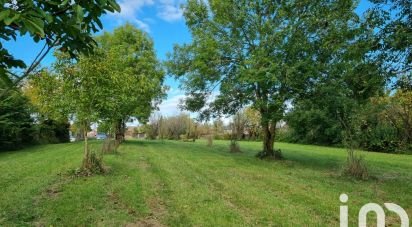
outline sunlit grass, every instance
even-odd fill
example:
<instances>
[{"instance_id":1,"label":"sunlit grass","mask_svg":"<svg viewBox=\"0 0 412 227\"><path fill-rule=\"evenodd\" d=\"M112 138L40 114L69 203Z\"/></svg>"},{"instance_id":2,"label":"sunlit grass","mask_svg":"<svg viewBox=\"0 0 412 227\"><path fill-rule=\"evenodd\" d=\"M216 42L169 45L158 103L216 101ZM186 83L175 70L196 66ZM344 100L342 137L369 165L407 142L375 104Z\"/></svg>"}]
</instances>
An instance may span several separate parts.
<instances>
[{"instance_id":1,"label":"sunlit grass","mask_svg":"<svg viewBox=\"0 0 412 227\"><path fill-rule=\"evenodd\" d=\"M253 225L320 226L339 226L339 195L346 192L349 196L350 223L355 226L359 209L364 203L373 202L380 204L386 202L394 202L405 208L412 218L412 156L374 153L363 153L373 178L367 181L359 181L340 176L341 169L346 157L345 149L279 143L275 145L282 150L285 160L281 161L266 161L258 160L253 156L261 149L261 142L240 142L241 153L229 153L229 141L214 141L213 147L208 147L206 141L187 143L175 141L129 141L121 145L118 154L104 156L104 163L110 167L110 172L105 175L78 178L70 176L69 172L80 166L82 155L82 143L40 146L16 152L0 153L0 226L42 225L65 226L86 226L90 225L111 226L131 225L140 226L150 225L191 226L249 226ZM387 224L398 222L397 217L388 213ZM93 146L97 149L101 145L94 141Z\"/></svg>"}]
</instances>

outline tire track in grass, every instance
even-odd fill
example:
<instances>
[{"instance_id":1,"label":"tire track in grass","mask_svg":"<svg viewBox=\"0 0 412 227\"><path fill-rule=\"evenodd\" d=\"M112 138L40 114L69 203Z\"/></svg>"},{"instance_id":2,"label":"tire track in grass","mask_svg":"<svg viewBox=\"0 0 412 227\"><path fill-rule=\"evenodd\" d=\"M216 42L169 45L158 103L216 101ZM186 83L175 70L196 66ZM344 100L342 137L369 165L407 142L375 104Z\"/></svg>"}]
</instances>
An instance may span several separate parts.
<instances>
[{"instance_id":1,"label":"tire track in grass","mask_svg":"<svg viewBox=\"0 0 412 227\"><path fill-rule=\"evenodd\" d=\"M136 226L146 226L159 227L164 226L162 223L165 215L167 215L167 210L165 204L163 200L160 192L161 188L161 183L157 176L153 174L151 169L152 167L150 162L148 162L147 157L139 156L136 164L139 170L140 174L140 181L142 182L143 186L151 189L151 192L143 191L143 195L146 202L146 206L150 209L150 213L148 213L145 217L140 219L134 223L129 223L125 225L129 227Z\"/></svg>"},{"instance_id":2,"label":"tire track in grass","mask_svg":"<svg viewBox=\"0 0 412 227\"><path fill-rule=\"evenodd\" d=\"M221 178L230 179L234 174L237 178L246 177L240 186L247 184L247 187L242 188L249 190L254 188L262 191L266 198L270 198L276 195L278 200L282 199L284 203L289 204L293 208L290 213L297 217L292 220L302 220L294 224L300 224L311 223L319 225L336 225L338 222L338 211L335 210L338 205L336 197L342 192L339 189L345 189L346 181L330 177L327 172L317 171L310 171L307 174L307 169L300 170L292 175L285 169L280 169L284 167L283 162L277 163L268 163L260 161L262 165L256 174L252 171L247 170L246 167L223 177L225 172L217 174L211 170L204 160L197 161L198 155L191 152L187 152L190 156L184 155L186 161L192 162L192 168L197 168L199 173L204 175L220 183L229 185L227 180ZM374 182L366 182L359 186L355 186L349 183L350 191L362 189L364 185L368 189L370 184L374 184ZM274 166L280 170L281 174L275 175L278 179L274 182ZM215 161L220 162L226 166L228 161L218 157ZM329 182L341 185L338 189L336 187L328 187ZM234 194L238 192L240 198L245 197L241 190L236 190ZM233 188L239 189L239 187L226 187L233 192ZM365 201L366 197L362 196L360 202ZM366 192L368 196L372 196L368 190ZM249 166L256 169L256 165ZM241 159L242 164L246 160ZM257 195L263 195L260 191ZM284 189L279 192L278 188ZM312 177L313 172L317 173ZM307 222L302 221L305 218ZM232 156L237 158L240 156ZM289 187L293 184L293 188ZM256 198L262 199L260 196ZM302 218L302 214L306 216ZM360 204L353 204L356 206ZM253 160L248 161L253 162Z\"/></svg>"},{"instance_id":3,"label":"tire track in grass","mask_svg":"<svg viewBox=\"0 0 412 227\"><path fill-rule=\"evenodd\" d=\"M220 192L218 193L214 193L218 200L222 200L226 207L229 209L235 210L236 212L241 214L242 219L244 220L243 224L247 223L249 225L258 224L257 222L253 223L251 214L254 211L246 207L238 204L232 197L237 197L241 198L244 197L244 191L247 191L248 188L241 185L238 188L247 190L240 190L241 192L236 191L236 193L227 189L231 187L226 187L223 181L215 180L220 178L223 176L211 177L207 177L211 174L206 174L203 170L196 167L197 163L189 162L188 158L191 154L193 158L202 155L207 154L207 158L212 153L198 152L196 150L196 154L191 153L194 151L187 152L188 151L182 151L180 152L174 152L173 156L178 158L180 161L186 164L186 166L193 170L196 174L198 179L206 179L210 183L205 183L200 181L198 184L204 184L209 186L212 192ZM224 159L223 162L227 163L228 160L218 154L217 158L219 158L218 161L222 161L222 158ZM183 168L182 163L179 164ZM184 147L187 148L194 148L192 147ZM183 156L182 152L186 153ZM229 179L228 177L224 179Z\"/></svg>"},{"instance_id":4,"label":"tire track in grass","mask_svg":"<svg viewBox=\"0 0 412 227\"><path fill-rule=\"evenodd\" d=\"M114 218L117 219L116 212L124 216L121 220L116 220L117 223L114 224L108 219L101 223L101 226L112 226L114 225L133 226L135 220L140 219L145 213L147 209L145 206L142 191L142 183L138 180L141 174L139 169L136 166L135 160L126 143L120 146L118 153L108 156L106 162L112 169L106 177L105 175L105 179L106 209L113 213Z\"/></svg>"},{"instance_id":5,"label":"tire track in grass","mask_svg":"<svg viewBox=\"0 0 412 227\"><path fill-rule=\"evenodd\" d=\"M180 154L181 159L184 163L195 171L197 175L201 176L206 179L211 183L207 184L212 188L213 191L218 192L218 197L225 202L226 206L230 209L234 210L238 213L240 213L247 225L263 224L257 221L253 222L253 217L258 217L260 214L253 214L255 209L250 209L241 204L240 198L245 198L245 194L248 188L241 184L240 184L235 187L239 190L233 190L234 188L227 185L231 176L228 175L224 180L216 180L223 176L212 176L215 175L211 172L206 170L207 172L206 174L202 167L202 169L198 167L200 163L196 163L188 160L186 154L184 157ZM253 200L256 198L254 197L249 200ZM239 199L234 199L237 197Z\"/></svg>"},{"instance_id":6,"label":"tire track in grass","mask_svg":"<svg viewBox=\"0 0 412 227\"><path fill-rule=\"evenodd\" d=\"M153 162L156 162L158 166L159 174L163 176L165 182L172 189L169 195L171 197L169 204L174 210L169 216L169 223L177 225L183 223L186 225L196 225L197 222L202 223L208 223L213 226L211 222L216 221L214 222L224 221L226 225L236 223L236 227L244 223L241 216L228 207L228 204L223 201L210 188L202 186L210 184L199 177L199 175L192 171L189 166L180 159L176 159L176 151L172 150L175 146L168 144L170 146L164 147L163 145L164 150L159 151L159 147L150 147L150 153L153 158ZM224 216L225 220L216 220L219 214ZM205 209L201 217L195 212ZM198 221L200 220L206 219L207 221ZM196 207L192 207L193 203ZM231 220L228 223L227 219Z\"/></svg>"},{"instance_id":7,"label":"tire track in grass","mask_svg":"<svg viewBox=\"0 0 412 227\"><path fill-rule=\"evenodd\" d=\"M201 165L204 165L204 160L197 162L194 161L193 157L197 157L192 153L185 154L184 158L179 152L180 160L182 160L199 174L206 178L211 182L213 187L219 191L223 197L230 198L235 195L239 198L244 198L245 194L243 190L233 190L236 189L245 189L245 190L253 188L258 189L256 195L267 195L264 197L268 198L273 197L274 194L277 198L277 200L282 199L283 204L287 204L291 202L291 201L282 197L283 192L281 190L279 196L279 191L273 190L273 185L270 186L259 180L253 180L253 176L248 178L247 181L243 181L239 178L240 174L238 174L237 179L241 184L237 187L230 187L227 179L233 178L233 175L226 175L225 180L218 180L222 178L221 173L217 176L213 176L214 172L209 171L210 168L200 168ZM300 199L307 202L313 201L311 203L315 202L320 200L313 199L313 196L306 196L305 193L296 192L292 192L293 196L297 196L298 202L303 202L299 200ZM252 210L238 204L237 208L242 207L239 211L246 216L249 214L254 213L255 209ZM276 188L288 188L288 184L282 183L285 180L278 180ZM315 219L319 219L324 214L321 212L316 212L311 212L310 214L315 215ZM294 211L298 213L304 213L308 209L300 209L295 207ZM268 210L272 207L268 207L266 202L265 204L264 202L259 205L267 206L262 210ZM252 196L250 199L252 200L261 199L261 197ZM298 188L306 186L304 185L297 184ZM231 160L224 160L225 164ZM268 172L267 169L260 169L266 172ZM237 202L232 201L228 201L232 204ZM292 193L289 189L288 194ZM221 161L221 158L219 159L215 161ZM264 173L263 172L263 176L268 174ZM190 155L191 159L187 159ZM257 213L255 216L260 215ZM226 193L229 191L231 193Z\"/></svg>"}]
</instances>

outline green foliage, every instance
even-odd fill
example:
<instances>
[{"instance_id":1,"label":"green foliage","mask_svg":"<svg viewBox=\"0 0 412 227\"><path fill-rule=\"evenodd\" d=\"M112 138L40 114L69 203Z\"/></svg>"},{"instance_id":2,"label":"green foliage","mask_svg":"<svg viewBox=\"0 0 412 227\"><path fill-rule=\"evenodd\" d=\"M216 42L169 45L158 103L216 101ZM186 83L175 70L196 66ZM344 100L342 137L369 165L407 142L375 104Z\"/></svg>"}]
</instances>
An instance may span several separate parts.
<instances>
[{"instance_id":1,"label":"green foliage","mask_svg":"<svg viewBox=\"0 0 412 227\"><path fill-rule=\"evenodd\" d=\"M30 105L28 99L24 96L20 90L9 90L5 98L0 99L0 151L9 150L14 150L33 143L35 138L35 129L33 125L33 119L31 118ZM0 80L0 88L4 88L5 86Z\"/></svg>"},{"instance_id":2,"label":"green foliage","mask_svg":"<svg viewBox=\"0 0 412 227\"><path fill-rule=\"evenodd\" d=\"M375 63L367 58L374 43L374 28L362 23L355 12L357 1L338 0L334 1L287 1L283 2L259 1L220 1L210 0L207 5L204 1L192 0L186 4L185 17L193 38L192 43L175 47L167 63L170 74L182 79L184 88L188 96L185 101L184 108L191 111L201 111L200 116L205 119L223 114L232 115L248 104L260 114L265 153L274 155L273 147L276 123L283 118L286 108L286 103L292 101L296 102L305 97L324 97L328 103L340 103L344 101L345 105L352 101L350 97L364 100L377 90L368 88L382 81ZM335 106L333 112L349 109L349 106ZM220 89L215 99L210 102L210 96L216 94L216 89ZM336 87L342 88L336 95ZM322 89L326 84L328 89Z\"/></svg>"},{"instance_id":3,"label":"green foliage","mask_svg":"<svg viewBox=\"0 0 412 227\"><path fill-rule=\"evenodd\" d=\"M115 0L95 1L89 1L73 0L75 1L38 0L6 1L2 0L0 3L0 39L7 41L12 39L16 40L18 36L22 36L27 34L36 42L44 41L48 47L58 46L62 51L66 52L72 57L78 56L79 53L90 53L95 46L95 42L92 37L92 33L99 31L103 27L99 18L108 12L120 11L120 7ZM22 68L26 67L25 63L21 60L14 58L2 44L0 44L0 75L4 75L6 71L14 67Z\"/></svg>"},{"instance_id":4,"label":"green foliage","mask_svg":"<svg viewBox=\"0 0 412 227\"><path fill-rule=\"evenodd\" d=\"M130 24L127 24L123 26L115 29L113 33L106 32L101 36L97 38L101 49L105 55L105 68L111 68L111 83L105 91L106 97L106 113L101 117L105 120L114 121L122 119L125 120L132 116L137 118L141 122L146 122L152 112L158 105L165 96L165 87L163 86L164 72L156 56L152 40L148 35Z\"/></svg>"},{"instance_id":5,"label":"green foliage","mask_svg":"<svg viewBox=\"0 0 412 227\"><path fill-rule=\"evenodd\" d=\"M341 133L342 129L338 119L336 119L336 114L332 112L325 108L319 107L319 109L311 107L310 100L306 103L301 102L294 107L293 111L287 114L286 119L287 123L291 130L291 136L289 142L294 142L310 144L338 145L342 143L342 137Z\"/></svg>"},{"instance_id":6,"label":"green foliage","mask_svg":"<svg viewBox=\"0 0 412 227\"><path fill-rule=\"evenodd\" d=\"M57 97L60 97L63 91L62 90L61 82L58 77L56 77L54 73L46 69L45 69L29 77L23 89L24 94L28 97L32 106L32 112L36 114L39 121L48 121L46 120L65 122L69 117L69 112L66 104Z\"/></svg>"},{"instance_id":7,"label":"green foliage","mask_svg":"<svg viewBox=\"0 0 412 227\"><path fill-rule=\"evenodd\" d=\"M391 95L383 95L379 97L372 97L367 101L352 110L350 120L350 127L353 134L354 144L359 148L370 151L397 153L404 152L409 150L408 143L408 137L410 129L407 122L412 122L410 114L411 106L408 92L403 92L401 90ZM316 109L312 100L305 103L302 102L297 106L287 116L288 125L291 129L289 138L284 141L314 144L337 145L339 146L344 144L345 140L343 131L344 129L336 115L329 111L326 104L318 109Z\"/></svg>"},{"instance_id":8,"label":"green foliage","mask_svg":"<svg viewBox=\"0 0 412 227\"><path fill-rule=\"evenodd\" d=\"M45 120L40 122L35 126L37 131L37 137L36 139L38 143L42 144L57 143L61 143L70 142L70 125L68 122L64 122L51 120Z\"/></svg>"},{"instance_id":9,"label":"green foliage","mask_svg":"<svg viewBox=\"0 0 412 227\"><path fill-rule=\"evenodd\" d=\"M18 149L28 145L36 144L57 143L69 142L69 125L67 121L61 119L65 119L60 117L58 121L44 116L55 116L50 110L52 105L49 103L42 103L42 106L38 101L38 86L32 83L28 83L23 89L23 92L19 89L9 90L0 102L0 123L1 127L0 134L0 150L7 150ZM54 93L49 93L46 86L44 91L49 96ZM56 84L50 83L49 86L52 86ZM4 83L1 87L5 88ZM51 82L49 79L45 81Z\"/></svg>"},{"instance_id":10,"label":"green foliage","mask_svg":"<svg viewBox=\"0 0 412 227\"><path fill-rule=\"evenodd\" d=\"M411 1L405 0L372 0L370 1L376 5L368 10L366 17L370 20L373 21L379 25L376 30L379 40L380 45L377 51L380 57L385 60L385 64L381 65L393 76L401 75L407 75L412 73L412 38L412 15L411 11L412 7Z\"/></svg>"},{"instance_id":11,"label":"green foliage","mask_svg":"<svg viewBox=\"0 0 412 227\"><path fill-rule=\"evenodd\" d=\"M356 130L356 140L359 145L359 147L366 150L382 152L395 152L399 151L400 146L400 142L398 134L396 129L385 116L385 109L389 107L381 101L387 99L384 97L373 99L367 104L358 110L356 114L356 121L354 122Z\"/></svg>"}]
</instances>

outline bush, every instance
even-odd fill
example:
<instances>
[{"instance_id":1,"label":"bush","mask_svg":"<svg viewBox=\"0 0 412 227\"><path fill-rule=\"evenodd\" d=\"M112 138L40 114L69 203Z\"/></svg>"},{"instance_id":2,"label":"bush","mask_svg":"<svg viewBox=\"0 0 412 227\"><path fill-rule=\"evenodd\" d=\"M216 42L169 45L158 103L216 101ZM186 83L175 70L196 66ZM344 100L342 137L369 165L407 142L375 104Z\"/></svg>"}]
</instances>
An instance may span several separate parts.
<instances>
[{"instance_id":1,"label":"bush","mask_svg":"<svg viewBox=\"0 0 412 227\"><path fill-rule=\"evenodd\" d=\"M239 144L236 140L231 140L230 144L229 148L230 146L230 152L233 153L237 153L241 152Z\"/></svg>"},{"instance_id":2,"label":"bush","mask_svg":"<svg viewBox=\"0 0 412 227\"><path fill-rule=\"evenodd\" d=\"M207 138L207 146L211 147L213 144L213 139L212 135L208 135Z\"/></svg>"},{"instance_id":3,"label":"bush","mask_svg":"<svg viewBox=\"0 0 412 227\"><path fill-rule=\"evenodd\" d=\"M360 148L366 150L380 152L386 152L393 153L398 152L405 149L402 145L402 136L399 131L388 118L388 114L385 113L388 107L386 105L369 103L369 104L358 110L358 111L354 118L356 119L353 123L353 127L356 133L355 139Z\"/></svg>"},{"instance_id":4,"label":"bush","mask_svg":"<svg viewBox=\"0 0 412 227\"><path fill-rule=\"evenodd\" d=\"M281 128L277 130L276 135L276 140L280 142L295 142L293 138L293 131L291 129L287 128Z\"/></svg>"},{"instance_id":5,"label":"bush","mask_svg":"<svg viewBox=\"0 0 412 227\"><path fill-rule=\"evenodd\" d=\"M223 140L223 134L214 134L213 137L214 140Z\"/></svg>"},{"instance_id":6,"label":"bush","mask_svg":"<svg viewBox=\"0 0 412 227\"><path fill-rule=\"evenodd\" d=\"M228 133L224 133L226 134L223 134L223 138L221 139L226 140L232 140L232 134Z\"/></svg>"},{"instance_id":7,"label":"bush","mask_svg":"<svg viewBox=\"0 0 412 227\"><path fill-rule=\"evenodd\" d=\"M368 179L369 176L366 164L362 156L358 155L357 156L353 150L349 151L348 152L348 156L346 164L344 167L343 171L344 175L350 176L359 179L364 180Z\"/></svg>"},{"instance_id":8,"label":"bush","mask_svg":"<svg viewBox=\"0 0 412 227\"><path fill-rule=\"evenodd\" d=\"M326 109L319 109L306 106L307 104L301 106L297 106L294 110L290 112L286 115L286 119L287 123L290 128L289 132L290 134L286 137L288 141L286 142L301 143L309 144L330 145L336 145L341 144L342 140L341 133L342 129L339 122L336 118L335 113L330 111Z\"/></svg>"},{"instance_id":9,"label":"bush","mask_svg":"<svg viewBox=\"0 0 412 227\"><path fill-rule=\"evenodd\" d=\"M70 141L70 124L67 122L62 122L51 120L45 120L38 124L36 128L37 128L37 142L41 144L56 143L65 143Z\"/></svg>"}]
</instances>

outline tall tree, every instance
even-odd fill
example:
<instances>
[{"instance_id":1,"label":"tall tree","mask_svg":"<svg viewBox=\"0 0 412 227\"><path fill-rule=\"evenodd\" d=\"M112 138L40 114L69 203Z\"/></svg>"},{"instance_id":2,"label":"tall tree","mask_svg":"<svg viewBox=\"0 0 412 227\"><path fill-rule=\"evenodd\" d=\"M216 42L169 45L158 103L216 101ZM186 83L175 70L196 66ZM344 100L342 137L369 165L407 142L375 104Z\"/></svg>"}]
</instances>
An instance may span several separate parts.
<instances>
[{"instance_id":1,"label":"tall tree","mask_svg":"<svg viewBox=\"0 0 412 227\"><path fill-rule=\"evenodd\" d=\"M116 65L116 73L124 75L118 78L117 85L113 85L112 89L106 94L116 100L110 103L111 108L104 117L107 120L111 121L115 127L116 140L120 142L124 139L125 123L132 116L143 122L147 121L152 111L156 109L158 105L165 96L165 87L163 86L164 72L156 56L154 49L153 42L147 34L141 31L129 23L123 26L115 29L113 33L106 32L98 38L99 43L102 49L106 52L115 52L116 54L114 61Z\"/></svg>"},{"instance_id":2,"label":"tall tree","mask_svg":"<svg viewBox=\"0 0 412 227\"><path fill-rule=\"evenodd\" d=\"M276 122L282 119L287 102L310 90L312 84L331 71L325 71L325 66L339 60L343 45L347 45L354 37L340 36L342 32L351 33L351 29L358 26L358 18L354 11L356 7L355 1L347 0L321 1L286 1L261 1L231 0L227 1L209 0L208 2L197 0L188 0L184 14L193 38L193 43L175 47L173 54L169 56L168 68L170 73L183 80L183 86L188 96L185 101L185 108L192 111L201 111L203 117L222 114L233 114L245 105L249 105L260 113L263 138L263 150L258 156L278 158L274 148ZM212 102L208 100L217 87L220 92Z\"/></svg>"}]
</instances>

